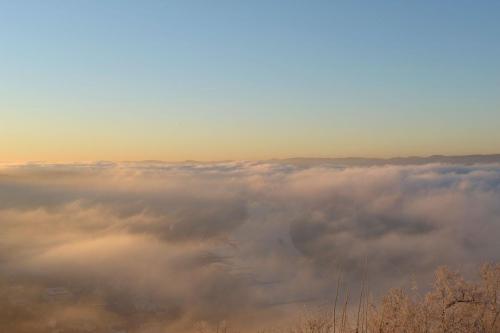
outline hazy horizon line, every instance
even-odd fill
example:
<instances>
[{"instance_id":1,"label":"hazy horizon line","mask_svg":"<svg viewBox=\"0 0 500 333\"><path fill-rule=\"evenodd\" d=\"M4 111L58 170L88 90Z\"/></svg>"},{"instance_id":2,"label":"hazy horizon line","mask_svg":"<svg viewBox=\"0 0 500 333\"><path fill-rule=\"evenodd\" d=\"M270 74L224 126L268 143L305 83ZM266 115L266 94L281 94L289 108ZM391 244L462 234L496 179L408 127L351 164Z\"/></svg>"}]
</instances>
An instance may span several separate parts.
<instances>
[{"instance_id":1,"label":"hazy horizon line","mask_svg":"<svg viewBox=\"0 0 500 333\"><path fill-rule=\"evenodd\" d=\"M169 164L192 163L207 164L237 162L286 162L329 161L333 162L337 161L342 162L354 161L365 162L371 161L382 162L393 162L415 160L423 161L426 160L430 161L441 160L456 160L458 163L461 159L472 160L477 159L482 160L491 160L495 162L500 162L500 151L499 153L481 154L461 154L457 155L453 154L411 155L398 155L389 157L351 156L300 156L276 158L246 159L224 159L204 160L190 159L178 160L156 159L131 159L117 160L109 159L71 160L67 161L63 160L0 160L0 164L55 164L66 165L86 163L87 164L112 163L162 163Z\"/></svg>"}]
</instances>

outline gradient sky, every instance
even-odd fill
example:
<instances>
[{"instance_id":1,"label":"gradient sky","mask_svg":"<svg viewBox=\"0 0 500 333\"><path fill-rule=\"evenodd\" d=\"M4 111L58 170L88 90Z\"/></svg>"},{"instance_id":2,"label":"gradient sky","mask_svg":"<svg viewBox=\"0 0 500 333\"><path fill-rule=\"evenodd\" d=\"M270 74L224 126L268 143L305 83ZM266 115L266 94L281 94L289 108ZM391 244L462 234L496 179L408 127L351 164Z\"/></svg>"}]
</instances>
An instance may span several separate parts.
<instances>
[{"instance_id":1,"label":"gradient sky","mask_svg":"<svg viewBox=\"0 0 500 333\"><path fill-rule=\"evenodd\" d=\"M61 161L109 159L114 160L151 159L175 160L256 159L298 156L379 156L488 153L500 153L500 1L133 1L48 1L0 1L0 161L46 160Z\"/></svg>"}]
</instances>

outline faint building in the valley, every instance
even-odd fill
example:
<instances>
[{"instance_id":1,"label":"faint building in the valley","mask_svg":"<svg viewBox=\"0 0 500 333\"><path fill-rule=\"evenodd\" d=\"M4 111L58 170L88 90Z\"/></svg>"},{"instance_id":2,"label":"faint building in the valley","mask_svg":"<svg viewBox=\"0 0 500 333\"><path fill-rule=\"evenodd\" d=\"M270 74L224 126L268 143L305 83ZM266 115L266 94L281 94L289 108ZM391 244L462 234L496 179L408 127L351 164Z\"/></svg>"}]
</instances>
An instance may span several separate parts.
<instances>
[{"instance_id":1,"label":"faint building in the valley","mask_svg":"<svg viewBox=\"0 0 500 333\"><path fill-rule=\"evenodd\" d=\"M46 301L50 302L54 302L67 301L72 299L73 295L67 288L63 287L49 287L51 288L46 288L43 294L43 299Z\"/></svg>"}]
</instances>

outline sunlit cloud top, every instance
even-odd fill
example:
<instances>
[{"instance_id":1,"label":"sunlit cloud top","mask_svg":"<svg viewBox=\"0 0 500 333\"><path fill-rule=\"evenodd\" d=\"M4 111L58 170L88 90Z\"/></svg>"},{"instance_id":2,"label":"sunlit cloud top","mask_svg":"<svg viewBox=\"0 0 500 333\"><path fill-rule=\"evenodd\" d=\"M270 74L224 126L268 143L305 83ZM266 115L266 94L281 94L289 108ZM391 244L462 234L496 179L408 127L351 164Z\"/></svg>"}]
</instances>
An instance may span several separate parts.
<instances>
[{"instance_id":1,"label":"sunlit cloud top","mask_svg":"<svg viewBox=\"0 0 500 333\"><path fill-rule=\"evenodd\" d=\"M376 297L391 287L408 287L410 278L424 290L428 288L434 269L443 263L470 273L480 262L499 260L500 206L500 163L396 164L346 167L340 164L309 161L309 164L276 162L178 163L19 164L0 167L0 291L39 309L36 316L29 317L34 327L28 332L40 332L50 323L50 319L89 304L95 317L86 321L109 324L115 320L133 327L135 315L142 312L141 325L160 320L168 332L194 332L193 325L201 320L216 323L227 319L243 333L279 323L291 324L291 315L307 306L327 304L335 294L335 280L341 272L355 295L364 271L369 277L370 292ZM49 306L45 298L53 297L54 288L61 288L79 302L62 302L65 311Z\"/></svg>"}]
</instances>

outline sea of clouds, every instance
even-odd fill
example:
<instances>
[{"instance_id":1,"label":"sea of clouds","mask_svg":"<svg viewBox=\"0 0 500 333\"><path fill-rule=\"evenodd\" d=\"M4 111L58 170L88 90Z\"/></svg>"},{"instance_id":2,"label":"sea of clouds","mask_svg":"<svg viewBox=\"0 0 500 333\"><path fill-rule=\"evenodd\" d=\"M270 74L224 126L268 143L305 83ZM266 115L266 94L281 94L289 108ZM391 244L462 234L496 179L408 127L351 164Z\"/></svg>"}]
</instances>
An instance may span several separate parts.
<instances>
[{"instance_id":1,"label":"sea of clouds","mask_svg":"<svg viewBox=\"0 0 500 333\"><path fill-rule=\"evenodd\" d=\"M303 163L286 161L246 162L217 163L157 163L5 164L0 167L0 279L4 300L45 309L43 315L20 319L15 328L35 332L34 327L48 326L84 316L87 321L113 322L131 332L144 332L166 327L170 331L192 331L195 324L203 321L212 324L226 320L242 330L276 323L304 305L325 304L333 299L339 274L343 275L344 287L356 292L364 276L374 298L392 287L406 286L413 280L426 289L437 266L449 265L466 273L476 269L481 262L500 260L500 163L455 163L385 164L348 166L326 161ZM71 295L70 301L43 306L49 288L62 288ZM159 323L155 326L144 325L149 321Z\"/></svg>"}]
</instances>

